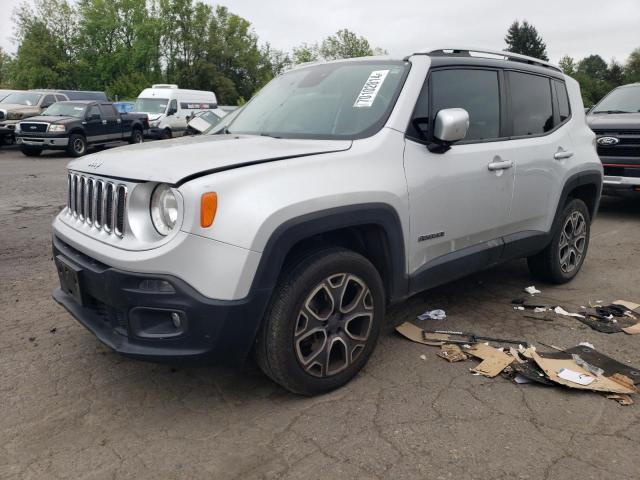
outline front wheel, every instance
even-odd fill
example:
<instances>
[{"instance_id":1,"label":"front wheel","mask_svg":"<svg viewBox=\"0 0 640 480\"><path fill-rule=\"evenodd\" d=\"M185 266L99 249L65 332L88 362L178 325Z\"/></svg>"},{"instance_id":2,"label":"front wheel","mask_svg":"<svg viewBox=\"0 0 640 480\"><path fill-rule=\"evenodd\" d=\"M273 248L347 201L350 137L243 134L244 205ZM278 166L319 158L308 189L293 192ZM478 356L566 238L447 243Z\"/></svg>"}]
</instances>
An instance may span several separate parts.
<instances>
[{"instance_id":1,"label":"front wheel","mask_svg":"<svg viewBox=\"0 0 640 480\"><path fill-rule=\"evenodd\" d=\"M87 143L86 139L83 135L77 134L72 134L69 139L69 143L67 149L67 153L74 157L79 157L85 155L87 150Z\"/></svg>"},{"instance_id":2,"label":"front wheel","mask_svg":"<svg viewBox=\"0 0 640 480\"><path fill-rule=\"evenodd\" d=\"M34 147L23 145L22 144L20 148L22 153L26 156L31 157L35 157L39 156L42 152L42 148Z\"/></svg>"},{"instance_id":3,"label":"front wheel","mask_svg":"<svg viewBox=\"0 0 640 480\"><path fill-rule=\"evenodd\" d=\"M538 254L528 258L528 266L533 276L542 280L558 284L566 283L575 277L583 265L588 250L590 235L590 216L588 208L581 199L573 199L565 207L555 226L554 235L549 245Z\"/></svg>"},{"instance_id":4,"label":"front wheel","mask_svg":"<svg viewBox=\"0 0 640 480\"><path fill-rule=\"evenodd\" d=\"M366 258L352 251L337 248L317 252L286 269L275 291L256 341L255 351L258 364L269 377L291 392L306 395L320 394L342 386L354 377L366 363L376 344L384 317L385 299L383 283L377 270Z\"/></svg>"}]
</instances>

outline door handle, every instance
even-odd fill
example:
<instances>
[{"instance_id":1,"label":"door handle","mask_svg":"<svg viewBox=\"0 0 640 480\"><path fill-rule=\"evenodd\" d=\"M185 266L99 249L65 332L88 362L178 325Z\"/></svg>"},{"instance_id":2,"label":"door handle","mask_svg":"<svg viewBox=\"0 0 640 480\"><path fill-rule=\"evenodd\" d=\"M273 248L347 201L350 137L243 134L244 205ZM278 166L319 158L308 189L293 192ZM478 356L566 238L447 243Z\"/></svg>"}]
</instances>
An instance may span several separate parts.
<instances>
[{"instance_id":1,"label":"door handle","mask_svg":"<svg viewBox=\"0 0 640 480\"><path fill-rule=\"evenodd\" d=\"M510 160L505 160L507 161L494 161L488 164L488 170L492 171L505 170L513 167L514 163Z\"/></svg>"},{"instance_id":2,"label":"door handle","mask_svg":"<svg viewBox=\"0 0 640 480\"><path fill-rule=\"evenodd\" d=\"M562 160L570 158L575 154L572 152L559 149L554 155L554 159L557 160Z\"/></svg>"}]
</instances>

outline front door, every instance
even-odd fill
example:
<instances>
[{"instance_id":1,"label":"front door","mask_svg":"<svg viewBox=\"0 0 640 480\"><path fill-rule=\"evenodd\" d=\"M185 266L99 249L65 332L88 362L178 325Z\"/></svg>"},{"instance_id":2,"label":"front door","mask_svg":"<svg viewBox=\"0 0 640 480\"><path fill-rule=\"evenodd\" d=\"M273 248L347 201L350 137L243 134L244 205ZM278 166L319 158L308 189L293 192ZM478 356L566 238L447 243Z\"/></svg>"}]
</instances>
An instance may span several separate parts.
<instances>
[{"instance_id":1,"label":"front door","mask_svg":"<svg viewBox=\"0 0 640 480\"><path fill-rule=\"evenodd\" d=\"M86 138L88 143L100 143L106 141L107 135L107 130L103 122L102 114L98 105L93 105L88 108L85 123L85 130Z\"/></svg>"},{"instance_id":2,"label":"front door","mask_svg":"<svg viewBox=\"0 0 640 480\"><path fill-rule=\"evenodd\" d=\"M504 117L503 86L503 72L494 69L449 68L432 70L415 107L414 118L429 119L408 128L404 157L409 196L411 229L410 270L415 277L414 291L461 276L496 262L501 254L502 236L510 227L510 211L514 188L514 159L504 140L504 127L500 119ZM426 146L437 112L444 108L463 108L469 113L470 125L466 138L443 153L431 153Z\"/></svg>"}]
</instances>

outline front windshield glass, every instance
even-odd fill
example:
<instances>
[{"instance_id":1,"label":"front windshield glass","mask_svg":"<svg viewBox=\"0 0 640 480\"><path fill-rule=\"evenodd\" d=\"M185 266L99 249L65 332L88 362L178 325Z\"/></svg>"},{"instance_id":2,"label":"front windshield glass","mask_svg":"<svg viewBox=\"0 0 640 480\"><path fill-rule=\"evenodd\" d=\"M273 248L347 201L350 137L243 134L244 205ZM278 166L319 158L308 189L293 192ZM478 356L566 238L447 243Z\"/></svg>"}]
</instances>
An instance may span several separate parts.
<instances>
[{"instance_id":1,"label":"front windshield glass","mask_svg":"<svg viewBox=\"0 0 640 480\"><path fill-rule=\"evenodd\" d=\"M42 114L44 116L61 116L83 118L86 107L86 105L79 104L61 103L55 103L45 110Z\"/></svg>"},{"instance_id":2,"label":"front windshield glass","mask_svg":"<svg viewBox=\"0 0 640 480\"><path fill-rule=\"evenodd\" d=\"M33 93L23 92L17 92L9 95L0 102L0 103L11 104L17 104L29 106L35 106L38 102L42 95Z\"/></svg>"},{"instance_id":3,"label":"front windshield glass","mask_svg":"<svg viewBox=\"0 0 640 480\"><path fill-rule=\"evenodd\" d=\"M133 110L135 112L158 114L165 113L169 101L168 99L150 98L152 99L144 98L138 98L135 103Z\"/></svg>"},{"instance_id":4,"label":"front windshield glass","mask_svg":"<svg viewBox=\"0 0 640 480\"><path fill-rule=\"evenodd\" d=\"M615 89L598 104L594 108L592 113L635 113L640 112L640 86L630 86Z\"/></svg>"},{"instance_id":5,"label":"front windshield glass","mask_svg":"<svg viewBox=\"0 0 640 480\"><path fill-rule=\"evenodd\" d=\"M399 93L409 67L406 62L394 61L352 61L315 65L294 70L276 78L261 90L257 96L249 102L235 118L228 129L229 133L261 135L286 138L355 139L372 135L380 129L386 120Z\"/></svg>"}]
</instances>

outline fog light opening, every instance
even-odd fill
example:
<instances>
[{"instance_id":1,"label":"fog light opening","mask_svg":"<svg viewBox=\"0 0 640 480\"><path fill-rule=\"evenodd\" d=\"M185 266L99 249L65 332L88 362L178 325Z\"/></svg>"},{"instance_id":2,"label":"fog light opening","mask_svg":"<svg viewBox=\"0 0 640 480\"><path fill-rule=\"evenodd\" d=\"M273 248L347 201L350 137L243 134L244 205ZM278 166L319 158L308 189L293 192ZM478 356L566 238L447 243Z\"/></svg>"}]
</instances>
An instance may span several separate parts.
<instances>
[{"instance_id":1,"label":"fog light opening","mask_svg":"<svg viewBox=\"0 0 640 480\"><path fill-rule=\"evenodd\" d=\"M179 313L175 312L171 313L171 319L175 328L180 331L182 325L182 321Z\"/></svg>"},{"instance_id":2,"label":"fog light opening","mask_svg":"<svg viewBox=\"0 0 640 480\"><path fill-rule=\"evenodd\" d=\"M145 279L140 282L139 287L140 290L151 291L165 293L175 293L175 289L169 282L165 280L151 279Z\"/></svg>"}]
</instances>

